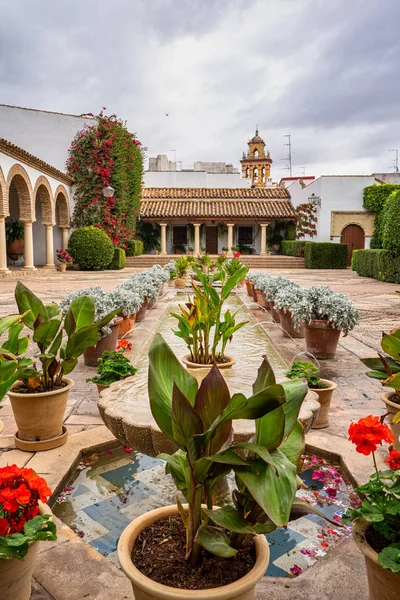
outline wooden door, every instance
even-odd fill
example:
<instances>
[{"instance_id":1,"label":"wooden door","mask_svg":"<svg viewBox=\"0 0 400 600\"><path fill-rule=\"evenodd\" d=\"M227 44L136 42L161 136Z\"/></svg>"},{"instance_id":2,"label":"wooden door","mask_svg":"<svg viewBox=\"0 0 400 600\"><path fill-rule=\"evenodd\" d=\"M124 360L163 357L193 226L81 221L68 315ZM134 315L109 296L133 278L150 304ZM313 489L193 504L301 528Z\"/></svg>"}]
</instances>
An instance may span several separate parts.
<instances>
[{"instance_id":1,"label":"wooden door","mask_svg":"<svg viewBox=\"0 0 400 600\"><path fill-rule=\"evenodd\" d=\"M348 248L348 265L351 265L352 256L353 250L364 249L365 245L365 237L363 229L359 225L352 224L345 227L342 232L341 239L341 243L347 244Z\"/></svg>"},{"instance_id":2,"label":"wooden door","mask_svg":"<svg viewBox=\"0 0 400 600\"><path fill-rule=\"evenodd\" d=\"M218 227L208 227L207 225L206 230L206 249L208 254L218 254Z\"/></svg>"}]
</instances>

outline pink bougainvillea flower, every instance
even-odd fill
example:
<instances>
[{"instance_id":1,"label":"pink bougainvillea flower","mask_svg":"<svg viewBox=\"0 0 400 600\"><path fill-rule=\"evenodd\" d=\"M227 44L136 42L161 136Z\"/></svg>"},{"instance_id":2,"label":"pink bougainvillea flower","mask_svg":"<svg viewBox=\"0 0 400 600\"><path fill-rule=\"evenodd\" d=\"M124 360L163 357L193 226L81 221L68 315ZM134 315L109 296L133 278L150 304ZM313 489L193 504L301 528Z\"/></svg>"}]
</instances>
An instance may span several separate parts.
<instances>
[{"instance_id":1,"label":"pink bougainvillea flower","mask_svg":"<svg viewBox=\"0 0 400 600\"><path fill-rule=\"evenodd\" d=\"M335 498L337 495L337 489L331 487L327 487L325 490L327 494L330 498Z\"/></svg>"},{"instance_id":2,"label":"pink bougainvillea flower","mask_svg":"<svg viewBox=\"0 0 400 600\"><path fill-rule=\"evenodd\" d=\"M133 449L128 446L124 446L124 451L128 454L132 453Z\"/></svg>"},{"instance_id":3,"label":"pink bougainvillea flower","mask_svg":"<svg viewBox=\"0 0 400 600\"><path fill-rule=\"evenodd\" d=\"M297 576L301 574L302 572L302 568L295 564L291 569L290 567L290 572L291 572L293 576Z\"/></svg>"}]
</instances>

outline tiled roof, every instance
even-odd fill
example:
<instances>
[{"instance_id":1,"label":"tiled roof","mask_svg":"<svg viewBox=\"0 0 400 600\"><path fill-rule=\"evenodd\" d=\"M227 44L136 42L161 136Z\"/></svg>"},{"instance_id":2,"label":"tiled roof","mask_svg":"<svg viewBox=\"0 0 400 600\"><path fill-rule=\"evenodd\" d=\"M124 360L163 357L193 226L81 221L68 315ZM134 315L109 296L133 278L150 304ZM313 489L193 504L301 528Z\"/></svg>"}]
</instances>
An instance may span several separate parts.
<instances>
[{"instance_id":1,"label":"tiled roof","mask_svg":"<svg viewBox=\"0 0 400 600\"><path fill-rule=\"evenodd\" d=\"M289 200L227 200L221 199L199 200L188 200L164 199L162 200L142 200L140 207L140 213L143 219L214 219L218 218L231 219L262 219L291 218L295 217L294 208Z\"/></svg>"},{"instance_id":2,"label":"tiled roof","mask_svg":"<svg viewBox=\"0 0 400 600\"><path fill-rule=\"evenodd\" d=\"M276 187L272 188L143 188L141 197L145 200L153 198L162 199L189 199L193 198L200 199L290 199L290 194L286 189Z\"/></svg>"}]
</instances>

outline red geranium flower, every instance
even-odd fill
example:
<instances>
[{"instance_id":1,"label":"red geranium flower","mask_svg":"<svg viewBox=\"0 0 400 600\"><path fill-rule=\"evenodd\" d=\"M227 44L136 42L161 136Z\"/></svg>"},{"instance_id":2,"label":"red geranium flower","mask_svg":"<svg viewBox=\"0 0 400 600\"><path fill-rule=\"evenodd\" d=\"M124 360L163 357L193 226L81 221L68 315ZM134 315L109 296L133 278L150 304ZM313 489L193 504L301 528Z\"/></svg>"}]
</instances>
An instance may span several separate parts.
<instances>
[{"instance_id":1,"label":"red geranium flower","mask_svg":"<svg viewBox=\"0 0 400 600\"><path fill-rule=\"evenodd\" d=\"M400 451L398 450L391 450L389 454L389 458L383 462L390 464L389 465L390 469L395 470L400 470Z\"/></svg>"},{"instance_id":2,"label":"red geranium flower","mask_svg":"<svg viewBox=\"0 0 400 600\"><path fill-rule=\"evenodd\" d=\"M384 441L390 443L394 443L394 438L388 426L380 421L379 417L375 417L370 415L359 420L358 423L351 423L348 431L349 435L349 440L356 444L356 451L367 456L372 452L375 452L378 446Z\"/></svg>"},{"instance_id":3,"label":"red geranium flower","mask_svg":"<svg viewBox=\"0 0 400 600\"><path fill-rule=\"evenodd\" d=\"M120 339L117 344L116 350L131 350L132 348L132 343L125 339Z\"/></svg>"}]
</instances>

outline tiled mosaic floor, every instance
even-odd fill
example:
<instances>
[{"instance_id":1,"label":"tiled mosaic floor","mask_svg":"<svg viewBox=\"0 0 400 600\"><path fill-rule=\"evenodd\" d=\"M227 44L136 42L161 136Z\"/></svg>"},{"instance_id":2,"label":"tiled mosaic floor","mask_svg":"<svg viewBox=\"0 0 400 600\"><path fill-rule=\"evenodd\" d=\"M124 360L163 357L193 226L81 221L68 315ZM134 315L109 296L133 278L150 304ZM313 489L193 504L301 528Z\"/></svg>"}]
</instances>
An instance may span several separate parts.
<instances>
[{"instance_id":1,"label":"tiled mosaic floor","mask_svg":"<svg viewBox=\"0 0 400 600\"><path fill-rule=\"evenodd\" d=\"M149 510L175 502L175 488L172 480L164 474L164 462L133 452L128 448L121 448L99 455L95 455L81 463L74 479L61 495L53 509L56 514L97 550L118 565L116 547L120 535L131 520ZM348 528L336 527L320 516L308 514L290 522L287 529L278 529L266 536L270 544L271 560L266 575L282 577L295 576L314 563L330 549L348 537L350 532ZM359 501L354 492L343 480L338 469L315 457L306 456L301 475L305 486L298 491L298 496L308 500L334 521L340 522L344 508Z\"/></svg>"}]
</instances>

